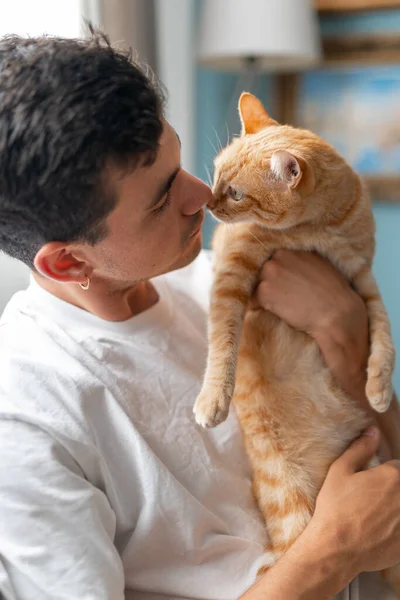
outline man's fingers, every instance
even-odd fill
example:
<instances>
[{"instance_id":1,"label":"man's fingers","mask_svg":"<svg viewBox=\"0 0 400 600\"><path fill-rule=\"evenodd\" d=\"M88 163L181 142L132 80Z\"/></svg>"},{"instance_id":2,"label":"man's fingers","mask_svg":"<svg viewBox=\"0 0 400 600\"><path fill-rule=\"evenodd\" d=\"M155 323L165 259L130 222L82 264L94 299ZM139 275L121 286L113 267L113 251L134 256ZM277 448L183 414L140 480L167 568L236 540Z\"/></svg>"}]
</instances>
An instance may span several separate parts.
<instances>
[{"instance_id":1,"label":"man's fingers","mask_svg":"<svg viewBox=\"0 0 400 600\"><path fill-rule=\"evenodd\" d=\"M380 437L379 430L375 427L370 427L356 440L350 446L339 459L337 459L330 469L334 472L340 472L343 474L351 474L363 470L377 451L379 445Z\"/></svg>"},{"instance_id":2,"label":"man's fingers","mask_svg":"<svg viewBox=\"0 0 400 600\"><path fill-rule=\"evenodd\" d=\"M264 308L265 310L269 310L270 305L268 295L268 287L265 282L261 281L261 283L257 287L255 292L252 297L250 305L252 309L260 308Z\"/></svg>"}]
</instances>

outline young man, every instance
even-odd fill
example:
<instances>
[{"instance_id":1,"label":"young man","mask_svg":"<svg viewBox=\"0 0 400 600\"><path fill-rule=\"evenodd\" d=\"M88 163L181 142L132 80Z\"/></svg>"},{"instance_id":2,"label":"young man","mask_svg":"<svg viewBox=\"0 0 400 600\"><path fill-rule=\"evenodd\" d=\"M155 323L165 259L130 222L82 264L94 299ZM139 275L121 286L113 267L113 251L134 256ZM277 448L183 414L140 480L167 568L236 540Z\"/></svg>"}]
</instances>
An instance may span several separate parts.
<instances>
[{"instance_id":1,"label":"young man","mask_svg":"<svg viewBox=\"0 0 400 600\"><path fill-rule=\"evenodd\" d=\"M288 553L269 573L252 586L262 557L266 531L251 494L251 477L234 412L217 430L202 430L195 423L191 408L201 385L207 349L206 314L211 278L209 258L201 251L201 224L211 193L207 186L181 169L179 139L162 115L163 100L159 89L129 60L95 36L89 41L8 38L0 43L0 248L32 267L32 285L12 299L2 317L0 335L0 591L6 600L56 600L62 598L104 600L176 598L232 600L244 593L244 598L327 600L353 582L340 598L389 600L394 596L377 574L356 575L388 567L400 560L400 476L396 461L366 472L362 470L379 445L379 434L361 436L330 469L310 525ZM366 314L362 302L334 270L318 257L279 253L264 269L257 300L293 325L308 331L318 342L326 360L348 392L362 402L368 338ZM387 452L397 452L395 429L397 410L395 405L380 421Z\"/></svg>"}]
</instances>

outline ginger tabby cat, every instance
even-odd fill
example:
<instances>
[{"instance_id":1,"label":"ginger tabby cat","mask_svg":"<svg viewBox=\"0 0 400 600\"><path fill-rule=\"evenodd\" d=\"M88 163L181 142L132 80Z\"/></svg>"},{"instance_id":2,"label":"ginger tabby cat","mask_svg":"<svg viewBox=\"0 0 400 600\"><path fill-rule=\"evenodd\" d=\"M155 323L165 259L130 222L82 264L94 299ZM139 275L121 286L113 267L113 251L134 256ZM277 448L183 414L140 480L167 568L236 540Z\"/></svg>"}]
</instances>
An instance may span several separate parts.
<instances>
[{"instance_id":1,"label":"ginger tabby cat","mask_svg":"<svg viewBox=\"0 0 400 600\"><path fill-rule=\"evenodd\" d=\"M232 398L240 422L252 468L254 492L266 522L270 543L266 551L263 571L271 567L288 549L306 526L312 515L316 498L331 464L362 431L369 422L366 413L342 391L325 365L316 343L307 334L293 329L274 315L263 310L248 310L248 304L257 283L262 265L276 249L315 251L330 260L351 283L367 304L370 332L370 351L366 392L370 404L378 412L386 411L391 402L394 353L388 317L371 269L374 252L374 222L368 196L358 176L330 145L311 132L279 124L270 118L259 100L245 92L238 101L243 132L216 157L213 201L209 207L216 218L222 221L215 237L215 276L211 299L209 326L209 354L203 387L194 407L197 422L204 427L214 427L226 419ZM400 569L395 567L385 574L400 595Z\"/></svg>"}]
</instances>

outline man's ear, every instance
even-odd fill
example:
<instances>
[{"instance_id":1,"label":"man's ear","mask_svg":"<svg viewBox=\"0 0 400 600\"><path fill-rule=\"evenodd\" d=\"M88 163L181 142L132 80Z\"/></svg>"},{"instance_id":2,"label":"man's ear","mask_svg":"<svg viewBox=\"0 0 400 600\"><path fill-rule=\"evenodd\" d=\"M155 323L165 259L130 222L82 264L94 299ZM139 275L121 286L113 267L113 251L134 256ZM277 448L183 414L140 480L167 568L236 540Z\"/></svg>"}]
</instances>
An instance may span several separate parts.
<instances>
[{"instance_id":1,"label":"man's ear","mask_svg":"<svg viewBox=\"0 0 400 600\"><path fill-rule=\"evenodd\" d=\"M88 266L86 262L78 259L65 243L61 242L50 242L43 245L37 253L34 260L34 266L38 273L46 277L61 283L80 283L85 284L87 277L91 275L93 269Z\"/></svg>"},{"instance_id":2,"label":"man's ear","mask_svg":"<svg viewBox=\"0 0 400 600\"><path fill-rule=\"evenodd\" d=\"M256 133L266 127L279 125L279 124L270 117L259 99L249 93L245 92L241 94L239 101L239 113L242 126L242 135L247 134Z\"/></svg>"},{"instance_id":3,"label":"man's ear","mask_svg":"<svg viewBox=\"0 0 400 600\"><path fill-rule=\"evenodd\" d=\"M301 192L305 195L311 194L315 186L315 175L313 170L310 166L308 162L300 157L296 156L285 150L279 150L274 152L271 158L271 169L276 176L277 177L287 184L287 186L291 189L301 188Z\"/></svg>"}]
</instances>

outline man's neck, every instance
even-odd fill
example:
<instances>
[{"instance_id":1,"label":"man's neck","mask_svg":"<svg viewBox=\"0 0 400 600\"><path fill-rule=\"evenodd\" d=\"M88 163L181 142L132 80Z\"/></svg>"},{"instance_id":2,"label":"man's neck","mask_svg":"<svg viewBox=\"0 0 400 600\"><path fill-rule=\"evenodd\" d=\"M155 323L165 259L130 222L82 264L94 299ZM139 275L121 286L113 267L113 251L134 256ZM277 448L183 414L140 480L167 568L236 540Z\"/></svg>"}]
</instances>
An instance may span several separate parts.
<instances>
[{"instance_id":1,"label":"man's neck","mask_svg":"<svg viewBox=\"0 0 400 600\"><path fill-rule=\"evenodd\" d=\"M150 281L143 281L126 287L112 286L107 282L99 281L94 282L87 291L83 290L78 283L60 283L33 273L34 278L40 287L62 300L89 312L102 319L115 322L126 320L147 310L157 303L159 297L154 287Z\"/></svg>"}]
</instances>

